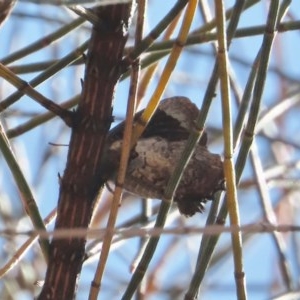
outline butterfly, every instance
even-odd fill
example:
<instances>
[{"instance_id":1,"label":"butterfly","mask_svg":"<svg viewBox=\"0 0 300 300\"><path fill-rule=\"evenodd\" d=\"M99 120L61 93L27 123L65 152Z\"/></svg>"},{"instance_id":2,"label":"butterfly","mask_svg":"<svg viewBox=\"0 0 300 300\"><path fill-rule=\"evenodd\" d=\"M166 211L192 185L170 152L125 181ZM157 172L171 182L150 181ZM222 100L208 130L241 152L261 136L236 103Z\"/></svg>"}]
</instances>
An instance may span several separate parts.
<instances>
[{"instance_id":1,"label":"butterfly","mask_svg":"<svg viewBox=\"0 0 300 300\"><path fill-rule=\"evenodd\" d=\"M129 158L124 188L127 191L145 198L154 198L164 200L164 191L177 163L180 158L199 111L196 105L191 102L187 97L173 97L162 100L142 135L133 148ZM212 154L207 148L207 133L204 132L188 164L177 189L174 195L174 202L176 202L180 213L186 216L192 216L198 212L203 212L206 201L212 199L216 192L224 189L224 181L223 164L220 156L216 154ZM108 180L115 180L122 147L122 140L124 128L124 121L110 131L107 140L105 158L103 164L103 172L107 172ZM135 115L135 121L137 121L142 112Z\"/></svg>"}]
</instances>

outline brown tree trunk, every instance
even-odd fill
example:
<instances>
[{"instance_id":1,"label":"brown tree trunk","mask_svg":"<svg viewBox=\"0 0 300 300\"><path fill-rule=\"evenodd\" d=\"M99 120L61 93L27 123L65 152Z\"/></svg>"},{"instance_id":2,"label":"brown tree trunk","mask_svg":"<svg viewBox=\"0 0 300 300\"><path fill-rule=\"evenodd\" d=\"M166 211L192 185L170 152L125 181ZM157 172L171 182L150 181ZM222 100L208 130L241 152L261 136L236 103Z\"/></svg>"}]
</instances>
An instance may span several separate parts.
<instances>
[{"instance_id":1,"label":"brown tree trunk","mask_svg":"<svg viewBox=\"0 0 300 300\"><path fill-rule=\"evenodd\" d=\"M94 24L87 57L86 69L81 99L74 115L74 124L72 131L66 168L61 183L58 204L58 213L55 228L87 228L90 222L97 194L103 183L100 178L99 167L106 136L112 121L112 102L115 88L120 76L120 65L127 36L127 29L130 17L132 4L128 4L106 6L101 8L94 9L94 13L98 16L99 22ZM57 300L62 299L66 300L75 298L76 285L81 269L85 250L86 238L71 238L67 239L53 239L51 244L49 262L44 285L38 299Z\"/></svg>"}]
</instances>

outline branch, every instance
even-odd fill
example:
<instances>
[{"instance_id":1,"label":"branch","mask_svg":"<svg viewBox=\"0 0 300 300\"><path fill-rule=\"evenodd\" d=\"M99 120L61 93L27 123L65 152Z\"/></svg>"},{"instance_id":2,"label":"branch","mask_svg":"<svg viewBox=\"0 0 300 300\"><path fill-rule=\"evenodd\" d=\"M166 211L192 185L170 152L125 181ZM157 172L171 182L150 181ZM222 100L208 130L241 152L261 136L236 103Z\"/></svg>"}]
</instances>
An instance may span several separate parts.
<instances>
[{"instance_id":1,"label":"branch","mask_svg":"<svg viewBox=\"0 0 300 300\"><path fill-rule=\"evenodd\" d=\"M72 131L66 169L61 182L58 205L58 214L55 229L85 228L89 226L95 203L99 190L104 184L99 173L102 154L107 133L111 124L112 102L115 88L120 76L119 64L122 58L125 43L127 39L127 27L129 22L132 3L95 8L94 12L100 19L105 21L106 26L93 26L92 34L88 52L86 70L82 93L75 116L75 124ZM73 299L75 295L76 285L81 269L85 250L86 238L75 238L71 236L65 240L53 239L50 249L49 263L44 286L38 299Z\"/></svg>"}]
</instances>

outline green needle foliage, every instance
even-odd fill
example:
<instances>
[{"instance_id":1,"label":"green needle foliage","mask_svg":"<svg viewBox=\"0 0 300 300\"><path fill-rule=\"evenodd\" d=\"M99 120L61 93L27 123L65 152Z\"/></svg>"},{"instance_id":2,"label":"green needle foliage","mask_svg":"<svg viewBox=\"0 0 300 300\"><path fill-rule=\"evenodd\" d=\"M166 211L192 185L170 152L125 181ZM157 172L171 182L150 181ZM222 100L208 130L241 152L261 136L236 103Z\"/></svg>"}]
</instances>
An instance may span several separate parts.
<instances>
[{"instance_id":1,"label":"green needle foliage","mask_svg":"<svg viewBox=\"0 0 300 300\"><path fill-rule=\"evenodd\" d=\"M76 299L112 299L298 299L299 239L298 229L299 163L300 152L299 129L299 70L298 65L300 17L298 1L278 0L269 1L247 0L226 1L214 0L137 1L132 12L128 38L122 55L112 69L107 69L102 57L107 57L108 66L114 60L119 49L109 47L118 43L111 35L112 24L94 8L100 1L57 2L51 5L48 1L8 1L0 3L0 96L0 183L0 254L2 258L0 294L2 299L16 299L25 294L31 299L39 295L47 270L61 272L61 264L52 257L58 242L52 244L53 235L65 234L55 239L68 249L68 241L83 243L82 251L65 252L66 260L78 259L80 263L74 274L63 274L65 279L75 276L79 286L74 289ZM139 156L145 155L145 165L156 165L155 157L147 157L147 148L142 154L137 152L135 137L175 139L174 133L182 120L171 122L155 112L160 100L177 96L189 97L200 110L192 121L193 128L184 138L184 149L173 168L162 193L163 199L147 199L124 190L120 199L112 197L116 187L120 196L124 182L109 181L116 165L122 170ZM220 155L224 164L224 191L215 192L205 206L205 211L188 218L179 213L173 197L201 140L207 135L207 151ZM125 119L129 120L133 110L138 111L146 107L145 113L133 119L133 126L127 127L123 147L129 156L128 162L111 166L94 170L93 161L113 161L111 157L98 158L100 151L80 151L99 143L111 123L112 134L118 133L117 140L122 140L118 124ZM64 182L64 172L70 161L85 162L81 169L74 163L74 174L67 168L69 178L78 178L88 170L95 173L100 182L86 182L84 176L75 187ZM79 211L73 199L69 199L70 205L62 206L59 194L71 192L83 199L95 194L91 211ZM58 224L62 223L61 207L66 207L62 217L70 218L70 224L77 224L89 214L89 227L58 228L48 222L57 216ZM93 115L95 106L104 104L113 102L112 115ZM100 54L92 47L91 36L96 36L97 29L100 33L97 38L109 45ZM75 153L70 138L83 133L85 145ZM101 103L91 101L91 107L82 106L83 95L90 95L91 100L96 93ZM110 4L120 7L129 3L121 0ZM101 98L111 86L110 100ZM62 279L58 286L65 291L68 287ZM126 111L128 98L132 100L128 117ZM101 67L89 65L90 61L102 63ZM94 80L88 86L85 81L87 75ZM127 29L124 21L116 30ZM98 132L98 141L90 139ZM142 176L152 173L144 169ZM164 172L158 180L165 180ZM189 201L196 200L191 193ZM111 80L118 82L114 88ZM99 259L102 248L103 260ZM138 179L133 184L141 184Z\"/></svg>"}]
</instances>

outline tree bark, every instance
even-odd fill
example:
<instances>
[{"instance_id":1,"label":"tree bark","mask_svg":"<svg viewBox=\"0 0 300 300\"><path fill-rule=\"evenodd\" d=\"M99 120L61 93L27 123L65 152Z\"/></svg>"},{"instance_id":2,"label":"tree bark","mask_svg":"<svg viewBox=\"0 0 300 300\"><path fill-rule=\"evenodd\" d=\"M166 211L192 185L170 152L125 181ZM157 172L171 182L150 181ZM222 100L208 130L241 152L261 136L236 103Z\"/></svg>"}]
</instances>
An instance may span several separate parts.
<instances>
[{"instance_id":1,"label":"tree bark","mask_svg":"<svg viewBox=\"0 0 300 300\"><path fill-rule=\"evenodd\" d=\"M115 87L120 77L120 65L127 36L127 32L132 6L132 2L127 4L113 5L97 8L93 11L99 19L98 23L93 25L92 33L87 56L86 68L81 99L74 114L74 122L72 130L66 167L60 186L57 217L55 229L66 228L88 228L99 189L103 186L102 177L99 173L101 159L106 137L112 121L112 104ZM75 238L71 237L67 239L53 239L50 248L49 262L44 285L38 299L57 300L62 299L66 300L75 298L77 283L82 266L86 242L86 238Z\"/></svg>"}]
</instances>

